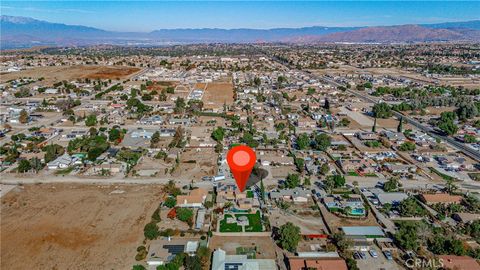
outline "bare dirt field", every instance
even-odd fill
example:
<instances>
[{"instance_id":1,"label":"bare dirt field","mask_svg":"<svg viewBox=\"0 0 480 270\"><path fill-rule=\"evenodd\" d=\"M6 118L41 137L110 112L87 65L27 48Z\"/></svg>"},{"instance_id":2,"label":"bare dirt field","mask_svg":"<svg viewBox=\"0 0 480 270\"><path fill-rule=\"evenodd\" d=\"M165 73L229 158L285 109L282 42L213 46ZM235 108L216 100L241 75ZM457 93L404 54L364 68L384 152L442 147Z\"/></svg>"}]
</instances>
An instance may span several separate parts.
<instances>
[{"instance_id":1,"label":"bare dirt field","mask_svg":"<svg viewBox=\"0 0 480 270\"><path fill-rule=\"evenodd\" d=\"M172 173L172 176L177 177L190 178L194 181L200 181L202 176L211 176L215 175L217 166L217 155L213 148L197 148L193 149L188 149L181 154L180 160L180 164L178 168Z\"/></svg>"},{"instance_id":2,"label":"bare dirt field","mask_svg":"<svg viewBox=\"0 0 480 270\"><path fill-rule=\"evenodd\" d=\"M209 248L213 250L220 248L223 250L225 250L228 255L235 255L237 247L252 248L257 247L257 251L256 256L257 259L275 259L275 249L276 245L271 237L264 237L266 236L258 237L234 236L219 236L215 235L210 239Z\"/></svg>"},{"instance_id":3,"label":"bare dirt field","mask_svg":"<svg viewBox=\"0 0 480 270\"><path fill-rule=\"evenodd\" d=\"M203 99L204 104L204 108L209 109L222 109L224 104L230 105L233 104L233 87L232 83L209 83L206 88Z\"/></svg>"},{"instance_id":4,"label":"bare dirt field","mask_svg":"<svg viewBox=\"0 0 480 270\"><path fill-rule=\"evenodd\" d=\"M301 234L322 234L327 232L326 226L320 216L319 210L311 211L309 212L315 214L309 215L301 215L289 213L286 213L280 210L271 211L269 218L270 220L270 224L275 227L279 227L287 223L287 222L291 222L300 227Z\"/></svg>"},{"instance_id":5,"label":"bare dirt field","mask_svg":"<svg viewBox=\"0 0 480 270\"><path fill-rule=\"evenodd\" d=\"M130 269L135 262L136 247L140 245L144 239L143 232L143 227L157 206L162 195L161 186L147 185L143 186L133 185L102 186L96 185L61 184L43 184L41 185L27 185L16 188L1 198L1 269Z\"/></svg>"},{"instance_id":6,"label":"bare dirt field","mask_svg":"<svg viewBox=\"0 0 480 270\"><path fill-rule=\"evenodd\" d=\"M77 66L62 66L38 67L17 72L7 73L1 74L1 82L2 82L23 77L28 77L37 78L44 77L44 82L43 83L47 85L56 82L65 80L69 81L73 80L86 78L95 79L124 79L141 70L139 68L118 66L89 66L79 65Z\"/></svg>"}]
</instances>

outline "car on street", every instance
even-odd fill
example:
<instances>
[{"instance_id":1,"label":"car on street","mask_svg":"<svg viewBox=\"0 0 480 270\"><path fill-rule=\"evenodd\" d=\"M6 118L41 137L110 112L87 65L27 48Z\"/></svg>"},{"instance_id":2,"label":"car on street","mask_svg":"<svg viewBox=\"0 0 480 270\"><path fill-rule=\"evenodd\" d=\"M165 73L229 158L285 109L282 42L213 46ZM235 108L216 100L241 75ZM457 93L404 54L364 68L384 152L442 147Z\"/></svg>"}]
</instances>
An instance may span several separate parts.
<instances>
[{"instance_id":1,"label":"car on street","mask_svg":"<svg viewBox=\"0 0 480 270\"><path fill-rule=\"evenodd\" d=\"M392 255L390 251L385 251L383 252L385 257L386 257L387 260L393 260L393 259Z\"/></svg>"}]
</instances>

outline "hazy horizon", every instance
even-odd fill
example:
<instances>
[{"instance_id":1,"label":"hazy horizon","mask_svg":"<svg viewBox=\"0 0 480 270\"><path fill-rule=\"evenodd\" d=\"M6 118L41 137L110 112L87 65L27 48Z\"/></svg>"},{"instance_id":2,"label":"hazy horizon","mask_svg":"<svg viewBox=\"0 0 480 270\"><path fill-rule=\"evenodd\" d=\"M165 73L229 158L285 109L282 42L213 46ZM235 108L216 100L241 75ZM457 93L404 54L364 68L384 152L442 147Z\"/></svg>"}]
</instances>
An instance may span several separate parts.
<instances>
[{"instance_id":1,"label":"hazy horizon","mask_svg":"<svg viewBox=\"0 0 480 270\"><path fill-rule=\"evenodd\" d=\"M1 5L1 15L29 17L50 22L88 26L111 31L126 31L147 32L158 29L199 28L215 28L230 29L247 28L254 29L293 28L317 26L336 27L380 26L387 25L420 24L478 20L480 12L480 3L472 1L455 2L451 1L426 1L422 2L410 1L351 1L329 2L318 1L302 2L287 1L277 2L264 2L260 1L246 2L241 1L227 2L217 2L203 1L187 2L183 1L167 2L137 1L128 2L101 1L67 2L45 1L3 1Z\"/></svg>"}]
</instances>

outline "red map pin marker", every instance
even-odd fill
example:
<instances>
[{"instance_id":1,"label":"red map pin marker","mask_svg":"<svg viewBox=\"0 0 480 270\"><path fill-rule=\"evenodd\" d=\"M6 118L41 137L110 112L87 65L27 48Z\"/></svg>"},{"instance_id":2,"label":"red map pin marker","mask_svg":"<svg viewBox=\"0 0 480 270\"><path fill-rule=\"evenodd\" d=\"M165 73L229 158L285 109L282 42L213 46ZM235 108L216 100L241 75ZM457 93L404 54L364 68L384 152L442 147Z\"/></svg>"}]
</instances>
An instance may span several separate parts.
<instances>
[{"instance_id":1,"label":"red map pin marker","mask_svg":"<svg viewBox=\"0 0 480 270\"><path fill-rule=\"evenodd\" d=\"M229 166L236 181L237 185L241 192L244 191L249 178L255 163L256 163L256 157L255 153L253 149L245 145L235 146L236 147L231 148L227 154L227 161Z\"/></svg>"}]
</instances>

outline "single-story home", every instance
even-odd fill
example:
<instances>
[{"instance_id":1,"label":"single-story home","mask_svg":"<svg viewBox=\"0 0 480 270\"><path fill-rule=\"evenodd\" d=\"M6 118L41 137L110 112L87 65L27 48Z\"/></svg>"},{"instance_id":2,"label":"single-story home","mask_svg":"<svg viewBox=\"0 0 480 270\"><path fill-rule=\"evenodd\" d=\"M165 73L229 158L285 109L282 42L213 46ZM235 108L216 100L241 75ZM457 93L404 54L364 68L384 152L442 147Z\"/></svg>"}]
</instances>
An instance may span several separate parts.
<instances>
[{"instance_id":1,"label":"single-story home","mask_svg":"<svg viewBox=\"0 0 480 270\"><path fill-rule=\"evenodd\" d=\"M178 207L195 208L199 208L203 207L203 204L208 194L207 190L201 188L197 188L197 189L192 190L189 195L179 195L176 197L177 205Z\"/></svg>"}]
</instances>

